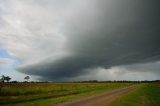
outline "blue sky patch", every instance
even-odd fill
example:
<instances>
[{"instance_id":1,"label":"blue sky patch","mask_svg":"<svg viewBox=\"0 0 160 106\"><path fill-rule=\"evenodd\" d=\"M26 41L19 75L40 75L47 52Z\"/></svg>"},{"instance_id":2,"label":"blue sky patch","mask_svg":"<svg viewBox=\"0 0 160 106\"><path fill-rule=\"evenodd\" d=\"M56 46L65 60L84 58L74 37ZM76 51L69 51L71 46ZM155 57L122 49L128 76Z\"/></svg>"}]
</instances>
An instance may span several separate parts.
<instances>
[{"instance_id":1,"label":"blue sky patch","mask_svg":"<svg viewBox=\"0 0 160 106\"><path fill-rule=\"evenodd\" d=\"M7 51L1 48L0 49L0 57L3 58L13 58Z\"/></svg>"}]
</instances>

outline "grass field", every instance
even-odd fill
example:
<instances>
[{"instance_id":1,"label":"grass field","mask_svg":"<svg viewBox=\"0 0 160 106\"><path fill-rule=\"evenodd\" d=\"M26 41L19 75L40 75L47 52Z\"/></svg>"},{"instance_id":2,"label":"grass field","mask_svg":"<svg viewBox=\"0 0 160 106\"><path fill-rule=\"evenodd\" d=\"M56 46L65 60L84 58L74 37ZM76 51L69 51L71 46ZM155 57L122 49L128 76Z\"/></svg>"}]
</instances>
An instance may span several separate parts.
<instances>
[{"instance_id":1,"label":"grass field","mask_svg":"<svg viewBox=\"0 0 160 106\"><path fill-rule=\"evenodd\" d=\"M41 106L47 106L64 102L69 101L74 101L74 100L89 96L91 96L99 94L106 92L110 92L115 90L118 89L123 88L134 85L133 83L19 83L15 84L6 84L0 87L0 102L1 106L36 106L34 105Z\"/></svg>"},{"instance_id":2,"label":"grass field","mask_svg":"<svg viewBox=\"0 0 160 106\"><path fill-rule=\"evenodd\" d=\"M137 90L127 94L119 98L115 101L110 104L112 106L160 106L160 83L145 83L147 84L143 84L143 86L138 89Z\"/></svg>"},{"instance_id":3,"label":"grass field","mask_svg":"<svg viewBox=\"0 0 160 106\"><path fill-rule=\"evenodd\" d=\"M131 86L138 85L138 83L11 83L1 84L0 91L0 106L49 106L65 102L78 100L84 98L84 97L93 96L105 93L114 91L119 89L124 88ZM139 88L132 91L117 98L112 102L108 105L115 106L160 106L160 83L141 83Z\"/></svg>"}]
</instances>

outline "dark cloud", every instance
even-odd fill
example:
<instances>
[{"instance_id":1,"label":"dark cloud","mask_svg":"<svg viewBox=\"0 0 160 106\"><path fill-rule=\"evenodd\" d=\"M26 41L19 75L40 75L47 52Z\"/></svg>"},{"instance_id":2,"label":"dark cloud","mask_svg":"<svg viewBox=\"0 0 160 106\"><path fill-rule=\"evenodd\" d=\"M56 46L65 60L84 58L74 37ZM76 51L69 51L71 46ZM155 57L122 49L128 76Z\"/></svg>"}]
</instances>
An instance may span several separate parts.
<instances>
[{"instance_id":1,"label":"dark cloud","mask_svg":"<svg viewBox=\"0 0 160 106\"><path fill-rule=\"evenodd\" d=\"M21 72L33 75L38 75L45 79L54 80L62 80L90 73L92 70L88 71L87 69L93 69L98 67L109 68L116 66L141 63L154 62L160 60L160 10L160 1L156 0L133 0L108 0L110 1L102 0L103 1L94 0L93 2L90 0L85 6L77 10L73 11L72 15L68 16L65 20L65 24L61 30L67 39L66 48L71 54L62 58L57 60L53 60L47 59L36 64L28 65L17 69Z\"/></svg>"}]
</instances>

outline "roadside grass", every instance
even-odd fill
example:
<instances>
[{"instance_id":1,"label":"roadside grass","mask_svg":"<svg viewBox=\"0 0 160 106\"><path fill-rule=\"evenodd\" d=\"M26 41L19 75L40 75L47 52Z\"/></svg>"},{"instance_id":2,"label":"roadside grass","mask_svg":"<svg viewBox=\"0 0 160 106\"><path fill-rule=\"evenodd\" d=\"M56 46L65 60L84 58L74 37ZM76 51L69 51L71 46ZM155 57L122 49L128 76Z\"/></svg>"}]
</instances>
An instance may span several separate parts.
<instances>
[{"instance_id":1,"label":"roadside grass","mask_svg":"<svg viewBox=\"0 0 160 106\"><path fill-rule=\"evenodd\" d=\"M117 89L128 87L136 84L132 83L32 83L34 84L30 83L23 84L25 83L21 83L19 84L12 84L4 85L0 90L0 102L1 106L36 106L34 105L41 106L48 106L60 103L71 101L73 101L84 97L91 96L99 94L106 92L110 92Z\"/></svg>"},{"instance_id":2,"label":"roadside grass","mask_svg":"<svg viewBox=\"0 0 160 106\"><path fill-rule=\"evenodd\" d=\"M138 89L123 96L117 99L110 104L110 106L160 106L160 83L147 83L145 84L141 87Z\"/></svg>"}]
</instances>

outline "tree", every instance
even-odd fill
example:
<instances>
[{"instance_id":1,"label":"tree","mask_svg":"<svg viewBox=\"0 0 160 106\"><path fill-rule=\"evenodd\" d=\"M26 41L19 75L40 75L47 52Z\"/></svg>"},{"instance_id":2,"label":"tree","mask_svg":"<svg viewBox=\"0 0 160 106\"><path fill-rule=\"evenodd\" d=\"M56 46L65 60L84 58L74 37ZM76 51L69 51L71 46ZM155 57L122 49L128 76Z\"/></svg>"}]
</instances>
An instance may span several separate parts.
<instances>
[{"instance_id":1,"label":"tree","mask_svg":"<svg viewBox=\"0 0 160 106\"><path fill-rule=\"evenodd\" d=\"M4 82L6 81L8 82L12 79L8 76L6 76L2 75L0 81L1 82L5 83Z\"/></svg>"},{"instance_id":2,"label":"tree","mask_svg":"<svg viewBox=\"0 0 160 106\"><path fill-rule=\"evenodd\" d=\"M2 75L0 80L2 80L0 81L4 83L5 81L5 76L3 75Z\"/></svg>"},{"instance_id":3,"label":"tree","mask_svg":"<svg viewBox=\"0 0 160 106\"><path fill-rule=\"evenodd\" d=\"M25 80L27 80L27 83L30 78L29 76L28 76L24 77Z\"/></svg>"},{"instance_id":4,"label":"tree","mask_svg":"<svg viewBox=\"0 0 160 106\"><path fill-rule=\"evenodd\" d=\"M8 82L12 79L8 76L4 78L6 79L5 80Z\"/></svg>"}]
</instances>

